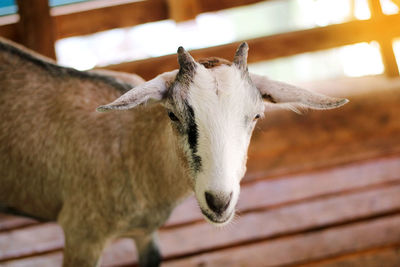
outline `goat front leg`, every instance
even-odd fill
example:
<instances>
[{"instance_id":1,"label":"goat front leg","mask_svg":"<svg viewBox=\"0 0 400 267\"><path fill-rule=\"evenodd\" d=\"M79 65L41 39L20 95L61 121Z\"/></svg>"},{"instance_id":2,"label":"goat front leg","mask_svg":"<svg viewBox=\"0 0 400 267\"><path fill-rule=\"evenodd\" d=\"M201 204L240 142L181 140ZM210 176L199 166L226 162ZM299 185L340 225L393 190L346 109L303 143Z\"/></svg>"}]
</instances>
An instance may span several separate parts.
<instances>
[{"instance_id":1,"label":"goat front leg","mask_svg":"<svg viewBox=\"0 0 400 267\"><path fill-rule=\"evenodd\" d=\"M136 245L139 257L139 266L142 267L157 267L160 265L161 261L161 255L159 251L157 234L155 232L151 233L151 234L134 238Z\"/></svg>"},{"instance_id":2,"label":"goat front leg","mask_svg":"<svg viewBox=\"0 0 400 267\"><path fill-rule=\"evenodd\" d=\"M88 240L84 240L75 236L66 233L66 239L64 251L63 267L77 267L75 266L84 267L91 267L100 266L100 260L101 256L104 246L104 242L92 242Z\"/></svg>"},{"instance_id":3,"label":"goat front leg","mask_svg":"<svg viewBox=\"0 0 400 267\"><path fill-rule=\"evenodd\" d=\"M102 252L107 240L107 234L104 226L99 219L94 222L88 219L97 216L89 216L90 212L86 211L81 212L81 214L87 214L84 216L71 212L74 209L70 209L65 205L58 219L58 223L61 225L64 231L65 239L64 257L63 262L63 267L92 267L99 266Z\"/></svg>"}]
</instances>

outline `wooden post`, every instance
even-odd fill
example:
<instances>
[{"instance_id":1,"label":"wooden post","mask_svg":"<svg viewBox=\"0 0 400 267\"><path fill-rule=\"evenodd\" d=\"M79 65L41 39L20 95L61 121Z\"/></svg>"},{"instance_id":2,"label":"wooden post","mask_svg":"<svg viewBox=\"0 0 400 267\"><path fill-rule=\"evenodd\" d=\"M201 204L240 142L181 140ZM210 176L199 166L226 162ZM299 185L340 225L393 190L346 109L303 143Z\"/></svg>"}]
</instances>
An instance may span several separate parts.
<instances>
[{"instance_id":1,"label":"wooden post","mask_svg":"<svg viewBox=\"0 0 400 267\"><path fill-rule=\"evenodd\" d=\"M385 69L385 74L390 77L399 77L399 68L397 64L395 55L393 49L392 38L383 37L377 41L379 42L383 62ZM384 15L382 11L381 5L379 0L368 0L369 5L371 13L371 19L378 19L383 17ZM390 25L387 26L390 27Z\"/></svg>"},{"instance_id":2,"label":"wooden post","mask_svg":"<svg viewBox=\"0 0 400 267\"><path fill-rule=\"evenodd\" d=\"M18 27L19 40L26 46L31 49L36 51L41 54L54 59L56 58L54 44L55 43L53 21L50 15L50 8L47 0L37 0L33 1L17 0L18 8L18 12L20 16Z\"/></svg>"},{"instance_id":3,"label":"wooden post","mask_svg":"<svg viewBox=\"0 0 400 267\"><path fill-rule=\"evenodd\" d=\"M199 4L197 0L168 0L169 13L169 17L177 22L185 21L187 20L194 19L200 12Z\"/></svg>"}]
</instances>

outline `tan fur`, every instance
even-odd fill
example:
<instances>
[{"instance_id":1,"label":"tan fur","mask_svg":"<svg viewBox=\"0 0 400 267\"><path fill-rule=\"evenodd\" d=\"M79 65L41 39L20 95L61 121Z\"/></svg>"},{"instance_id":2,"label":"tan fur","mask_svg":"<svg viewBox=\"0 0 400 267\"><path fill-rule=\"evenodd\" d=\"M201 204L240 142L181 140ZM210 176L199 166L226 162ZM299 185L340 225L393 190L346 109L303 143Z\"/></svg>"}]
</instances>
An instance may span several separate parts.
<instances>
[{"instance_id":1,"label":"tan fur","mask_svg":"<svg viewBox=\"0 0 400 267\"><path fill-rule=\"evenodd\" d=\"M233 63L225 59L217 57L207 57L209 58L205 58L198 60L198 63L202 64L204 67L208 69L216 67L223 65L231 66L232 64Z\"/></svg>"},{"instance_id":2,"label":"tan fur","mask_svg":"<svg viewBox=\"0 0 400 267\"><path fill-rule=\"evenodd\" d=\"M137 241L142 265L152 265L151 258L157 253L153 239L153 232L167 219L172 208L192 190L182 162L182 152L174 145L176 138L164 109L158 105L150 106L122 112L108 113L99 113L95 111L99 105L113 101L123 93L99 76L84 78L68 73L52 73L53 66L43 67L20 56L0 49L0 207L10 207L24 213L48 220L57 220L64 229L66 240L64 266L93 266L97 264L104 245L114 237L131 235ZM120 81L141 83L140 78L117 74ZM11 42L0 40L2 44Z\"/></svg>"}]
</instances>

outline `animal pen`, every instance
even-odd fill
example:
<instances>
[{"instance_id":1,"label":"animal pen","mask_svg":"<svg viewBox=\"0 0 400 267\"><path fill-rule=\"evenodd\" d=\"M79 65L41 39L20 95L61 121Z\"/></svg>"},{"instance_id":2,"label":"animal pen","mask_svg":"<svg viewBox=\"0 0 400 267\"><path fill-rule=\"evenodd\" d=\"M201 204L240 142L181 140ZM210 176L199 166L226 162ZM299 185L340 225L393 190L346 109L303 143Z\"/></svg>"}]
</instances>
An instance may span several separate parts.
<instances>
[{"instance_id":1,"label":"animal pen","mask_svg":"<svg viewBox=\"0 0 400 267\"><path fill-rule=\"evenodd\" d=\"M193 197L189 198L177 208L159 233L164 266L400 266L400 88L399 69L393 47L394 40L400 37L400 13L385 15L379 0L368 0L371 17L363 20L353 19L346 22L276 34L246 40L250 48L248 63L253 63L364 42L376 41L379 45L385 74L352 78L342 78L304 83L307 87L333 95L347 97L352 101L341 109L321 112L313 111L301 116L288 111L273 110L266 113L266 118L260 121L251 141L246 175L243 180L238 209L238 216L232 224L222 229L217 229L205 222ZM119 0L112 1L98 0L49 8L48 0L36 0L34 6L31 1L18 0L18 14L0 17L0 36L20 43L48 57L56 59L55 42L60 39L169 19L179 22L190 20L200 14L264 2L285 1L231 0L149 0L145 1ZM0 266L61 266L64 241L62 231L56 223L40 222L22 217L0 214ZM176 55L166 55L105 66L106 69L135 73L147 79L177 68ZM103 252L102 266L128 266L136 263L134 243L127 239L118 239ZM230 59L241 41L234 42L190 51L195 59L212 56ZM400 9L400 0L391 1Z\"/></svg>"}]
</instances>

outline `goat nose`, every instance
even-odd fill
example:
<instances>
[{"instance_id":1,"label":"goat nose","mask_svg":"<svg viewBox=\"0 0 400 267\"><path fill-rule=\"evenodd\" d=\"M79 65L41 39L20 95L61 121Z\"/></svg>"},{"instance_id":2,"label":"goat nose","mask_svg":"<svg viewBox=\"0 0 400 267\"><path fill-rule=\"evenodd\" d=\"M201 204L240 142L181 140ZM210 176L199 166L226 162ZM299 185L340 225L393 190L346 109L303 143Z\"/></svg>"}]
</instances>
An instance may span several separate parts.
<instances>
[{"instance_id":1,"label":"goat nose","mask_svg":"<svg viewBox=\"0 0 400 267\"><path fill-rule=\"evenodd\" d=\"M232 196L232 191L229 195L207 192L205 192L205 198L209 208L217 214L220 215L227 209L230 203Z\"/></svg>"}]
</instances>

